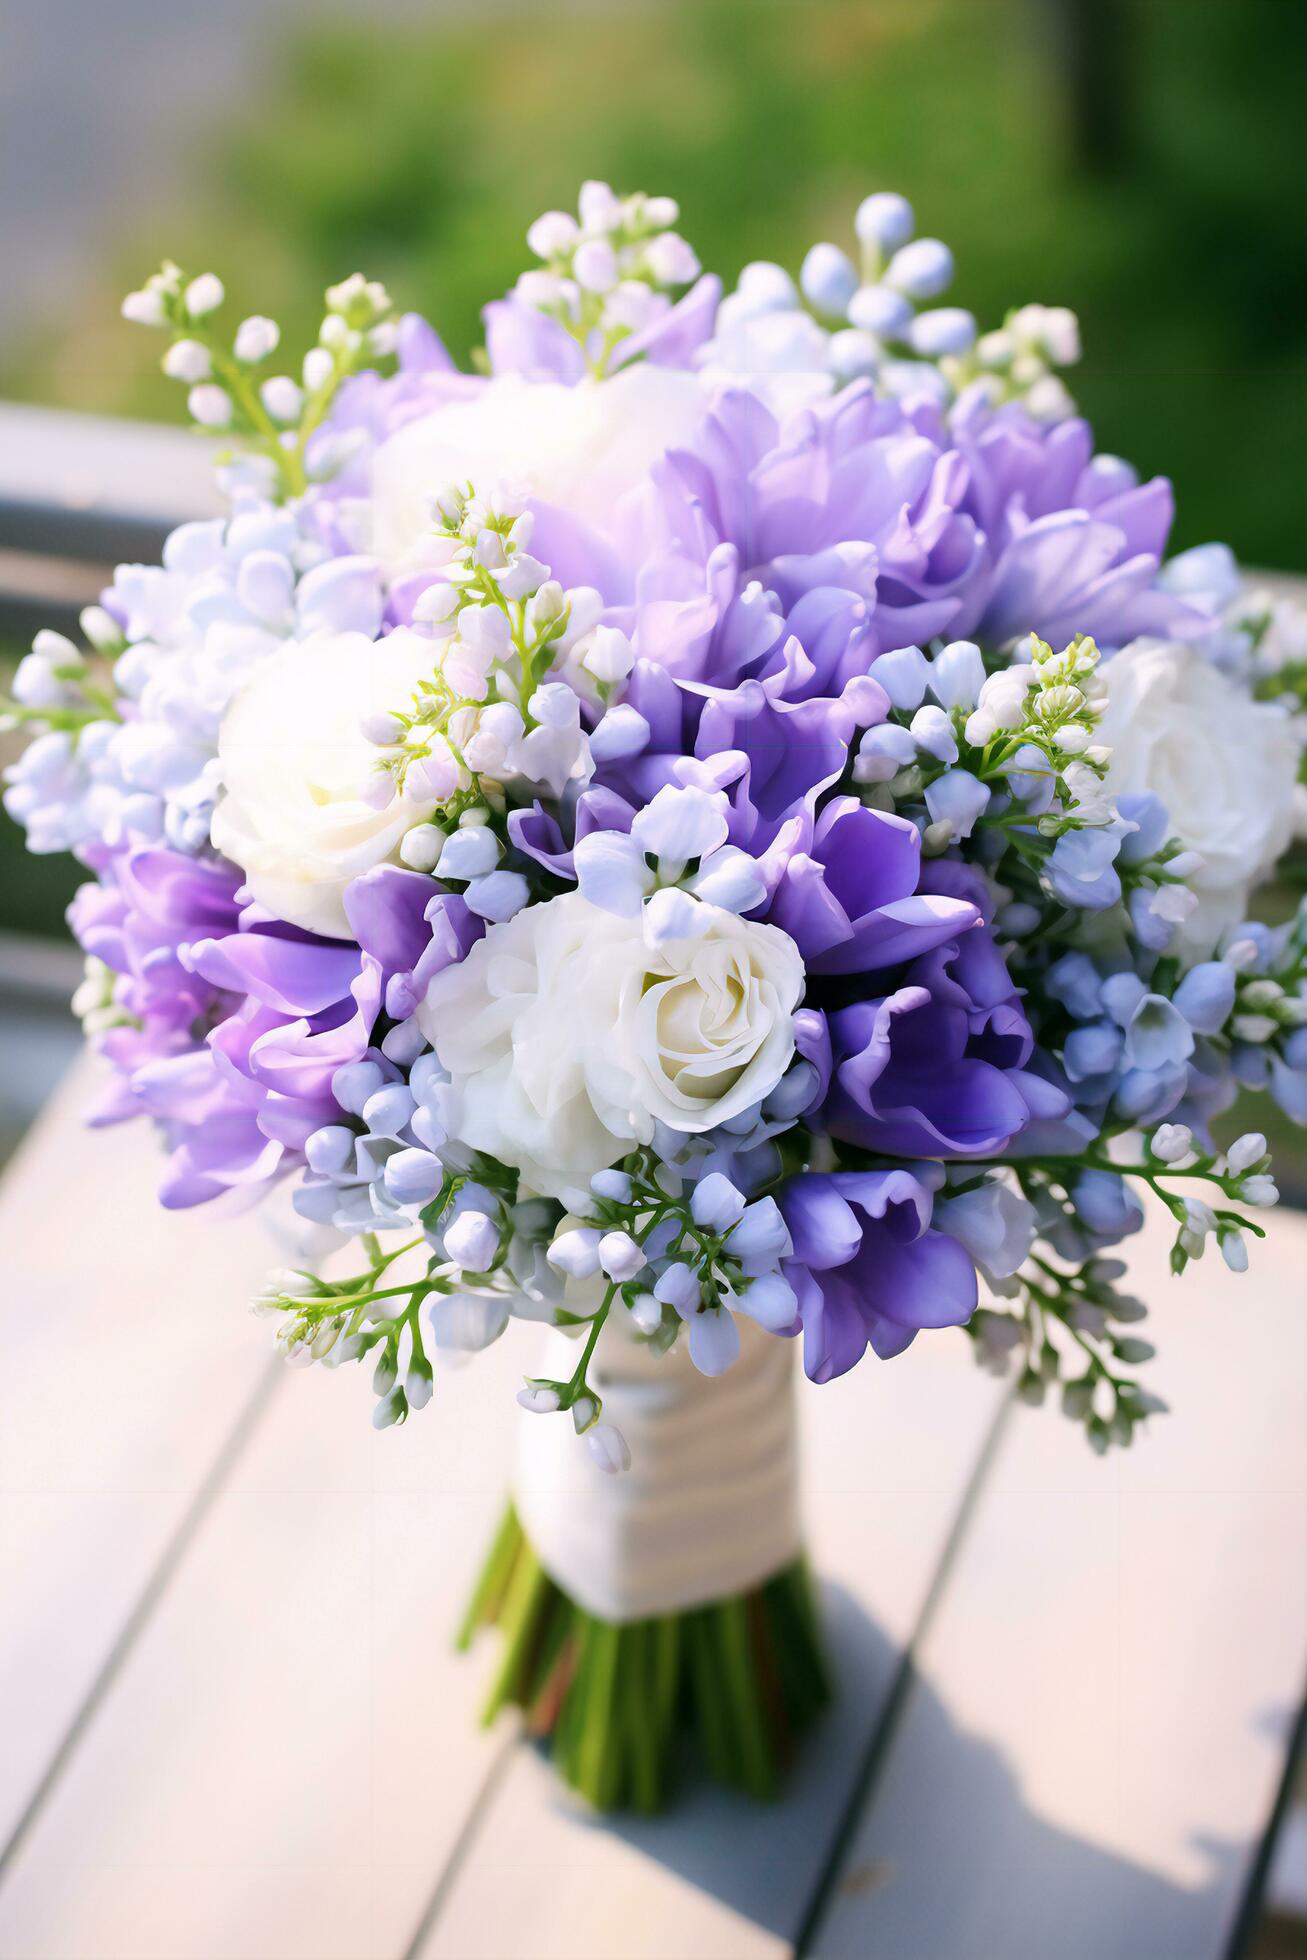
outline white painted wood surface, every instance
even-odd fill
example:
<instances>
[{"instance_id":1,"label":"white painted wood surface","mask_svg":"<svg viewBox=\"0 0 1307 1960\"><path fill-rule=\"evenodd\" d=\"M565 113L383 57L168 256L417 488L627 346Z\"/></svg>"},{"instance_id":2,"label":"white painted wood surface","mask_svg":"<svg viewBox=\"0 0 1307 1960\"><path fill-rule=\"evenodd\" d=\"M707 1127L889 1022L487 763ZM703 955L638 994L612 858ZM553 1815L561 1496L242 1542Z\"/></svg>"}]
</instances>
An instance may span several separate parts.
<instances>
[{"instance_id":1,"label":"white painted wood surface","mask_svg":"<svg viewBox=\"0 0 1307 1960\"><path fill-rule=\"evenodd\" d=\"M1133 1281L1161 1303L1159 1376L1177 1408L1127 1458L1098 1463L1061 1419L1016 1411L987 1455L1000 1393L948 1334L802 1399L813 1558L827 1586L843 1697L773 1809L695 1789L667 1820L600 1826L582 1816L508 1722L486 1737L473 1717L495 1649L456 1659L449 1635L503 1494L513 1384L533 1331L440 1380L432 1406L400 1432L373 1433L367 1383L348 1372L267 1375L267 1331L243 1311L267 1248L258 1224L169 1218L153 1206L146 1133L87 1136L76 1127L86 1082L73 1078L0 1188L0 1235L7 1254L0 1412L0 1839L57 1765L0 1882L0 1960L584 1960L769 1960L792 1952L878 1734L881 1765L808 1950L824 1957L1188 1960L1219 1954L1283 1764L1283 1734L1306 1664L1307 1354L1302 1306L1307 1221L1281 1216L1243 1288L1213 1266L1170 1288L1159 1236L1141 1242ZM919 1635L908 1695L893 1693L903 1649Z\"/></svg>"},{"instance_id":2,"label":"white painted wood surface","mask_svg":"<svg viewBox=\"0 0 1307 1960\"><path fill-rule=\"evenodd\" d=\"M885 1954L897 1960L972 1960L1056 1954L1066 1960L1207 1960L1225 1953L1255 1844L1270 1815L1307 1674L1307 1220L1278 1214L1242 1285L1211 1256L1176 1283L1166 1269L1168 1235L1156 1220L1130 1250L1130 1286L1151 1301L1160 1375L1174 1410L1128 1453L1097 1463L1055 1412L1018 1413L972 1519L936 1620L923 1641L918 1682L851 1850L837 1898L812 1950L822 1960Z\"/></svg>"},{"instance_id":3,"label":"white painted wood surface","mask_svg":"<svg viewBox=\"0 0 1307 1960\"><path fill-rule=\"evenodd\" d=\"M74 1069L0 1185L0 1229L5 1281L0 1308L0 1847L7 1841L36 1784L130 1617L130 1613L267 1370L267 1344L252 1338L243 1306L268 1261L267 1244L248 1220L238 1229L165 1213L150 1201L163 1167L152 1133L142 1124L92 1133L81 1119L104 1082L97 1064L87 1060Z\"/></svg>"},{"instance_id":4,"label":"white painted wood surface","mask_svg":"<svg viewBox=\"0 0 1307 1960\"><path fill-rule=\"evenodd\" d=\"M801 1424L811 1556L824 1585L839 1678L839 1703L810 1743L784 1803L763 1807L718 1789L694 1788L668 1817L602 1829L556 1785L545 1759L521 1750L483 1819L428 1938L419 1949L421 1960L613 1960L769 1959L789 1952L855 1786L860 1762L891 1691L903 1648L911 1637L999 1406L1002 1386L974 1370L965 1335L947 1334L916 1346L893 1368L858 1371L821 1391L801 1386Z\"/></svg>"}]
</instances>

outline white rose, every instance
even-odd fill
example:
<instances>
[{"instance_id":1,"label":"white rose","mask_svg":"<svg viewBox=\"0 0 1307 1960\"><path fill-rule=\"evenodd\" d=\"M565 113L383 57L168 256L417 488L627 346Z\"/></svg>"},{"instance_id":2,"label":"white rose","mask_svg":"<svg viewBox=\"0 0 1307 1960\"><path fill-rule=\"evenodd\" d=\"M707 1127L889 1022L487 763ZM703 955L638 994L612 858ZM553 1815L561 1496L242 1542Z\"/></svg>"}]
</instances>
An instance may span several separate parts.
<instances>
[{"instance_id":1,"label":"white rose","mask_svg":"<svg viewBox=\"0 0 1307 1960\"><path fill-rule=\"evenodd\" d=\"M656 1120L688 1134L706 1131L753 1106L774 1088L794 1055L793 1014L802 993L804 970L798 950L786 933L714 908L704 935L648 948L639 920L618 917L571 893L525 911L489 932L461 963L438 975L417 1011L418 1022L452 1080L453 1127L464 1141L519 1169L534 1190L573 1201L594 1174L652 1138Z\"/></svg>"},{"instance_id":2,"label":"white rose","mask_svg":"<svg viewBox=\"0 0 1307 1960\"><path fill-rule=\"evenodd\" d=\"M432 814L435 806L406 792L378 808L364 794L377 780L378 751L360 732L364 717L407 706L421 677L431 673L433 645L414 633L400 631L375 644L363 633L325 635L287 644L258 664L223 716L217 743L224 790L212 822L214 846L243 869L253 898L279 918L330 938L352 937L342 898L352 879L393 857L406 831Z\"/></svg>"},{"instance_id":3,"label":"white rose","mask_svg":"<svg viewBox=\"0 0 1307 1960\"><path fill-rule=\"evenodd\" d=\"M704 394L692 373L640 361L603 381L587 380L574 387L505 377L492 381L480 392L405 425L380 446L373 463L372 498L375 552L394 573L428 562L433 528L427 500L448 482L470 480L480 495L490 495L503 484L566 513L603 537L610 533L617 501L642 480L667 448L686 442L705 410Z\"/></svg>"},{"instance_id":4,"label":"white rose","mask_svg":"<svg viewBox=\"0 0 1307 1960\"><path fill-rule=\"evenodd\" d=\"M1100 726L1100 740L1112 750L1106 785L1114 796L1151 791L1166 808L1174 834L1203 859L1187 881L1200 903L1180 929L1180 948L1197 958L1211 951L1225 930L1245 918L1250 891L1272 868L1290 840L1299 748L1286 715L1275 705L1253 701L1247 691L1187 645L1143 639L1124 648L1100 669L1108 688L1108 705Z\"/></svg>"}]
</instances>

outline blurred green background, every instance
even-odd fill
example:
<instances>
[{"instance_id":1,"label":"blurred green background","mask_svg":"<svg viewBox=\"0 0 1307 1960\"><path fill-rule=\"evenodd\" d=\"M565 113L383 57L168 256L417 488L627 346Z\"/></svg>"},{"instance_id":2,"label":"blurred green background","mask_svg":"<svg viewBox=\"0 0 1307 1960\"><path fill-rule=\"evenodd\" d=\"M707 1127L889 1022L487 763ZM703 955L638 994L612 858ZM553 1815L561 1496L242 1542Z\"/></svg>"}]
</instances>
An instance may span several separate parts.
<instances>
[{"instance_id":1,"label":"blurred green background","mask_svg":"<svg viewBox=\"0 0 1307 1960\"><path fill-rule=\"evenodd\" d=\"M674 0L542 8L494 2L333 22L321 10L278 33L276 6L255 22L258 61L189 125L170 170L100 225L72 303L4 338L0 394L105 412L177 419L183 392L158 375L156 339L119 321L118 297L166 254L221 272L236 309L274 313L292 346L314 334L324 284L360 266L433 319L460 358L477 342L479 306L510 283L525 260L525 225L549 205L571 205L584 175L679 197L686 236L729 280L751 256L797 262L815 237L848 241L855 203L871 188L900 188L958 256L956 298L989 326L1028 298L1070 304L1082 317L1087 359L1070 379L1104 446L1176 481L1178 547L1221 535L1251 564L1307 571L1307 313L1303 249L1307 11L1301 0ZM19 865L12 828L0 833L4 926L54 932L71 879L50 860Z\"/></svg>"},{"instance_id":2,"label":"blurred green background","mask_svg":"<svg viewBox=\"0 0 1307 1960\"><path fill-rule=\"evenodd\" d=\"M188 188L180 210L124 210L107 235L80 307L5 349L0 392L104 410L176 417L180 393L155 374L155 342L117 323L117 297L166 253L220 270L238 306L260 307L307 334L316 324L322 285L359 265L432 317L461 357L477 339L479 304L506 287L524 262L523 229L541 208L572 204L582 176L675 194L702 260L731 278L751 256L797 262L814 237L848 238L855 202L872 187L900 188L958 255L957 299L990 325L1027 298L1069 304L1081 314L1087 351L1075 388L1107 447L1177 481L1177 545L1224 535L1248 561L1307 570L1307 295L1303 250L1307 10L1299 0L695 0L578 7L480 7L331 26L323 17L269 49L249 90L216 111L177 166Z\"/></svg>"}]
</instances>

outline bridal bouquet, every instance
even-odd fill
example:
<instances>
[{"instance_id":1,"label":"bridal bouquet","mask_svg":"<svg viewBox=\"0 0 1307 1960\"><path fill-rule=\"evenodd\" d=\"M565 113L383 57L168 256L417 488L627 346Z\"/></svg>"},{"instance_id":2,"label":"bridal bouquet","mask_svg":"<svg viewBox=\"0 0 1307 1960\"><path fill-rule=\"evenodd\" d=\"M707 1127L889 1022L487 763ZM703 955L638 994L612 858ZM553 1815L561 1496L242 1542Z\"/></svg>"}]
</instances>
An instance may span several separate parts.
<instances>
[{"instance_id":1,"label":"bridal bouquet","mask_svg":"<svg viewBox=\"0 0 1307 1960\"><path fill-rule=\"evenodd\" d=\"M551 1441L552 1516L565 1530L611 1471L638 1485L664 1377L702 1505L753 1464L760 1490L790 1447L765 1388L796 1342L812 1383L897 1357L924 1330L965 1326L985 1367L1014 1365L1027 1400L1053 1388L1096 1449L1126 1443L1159 1401L1136 1374L1152 1354L1110 1248L1139 1225L1147 1189L1173 1217L1177 1273L1213 1241L1234 1273L1276 1192L1261 1134L1216 1151L1207 1125L1248 1084L1307 1121L1307 915L1272 930L1247 914L1291 839L1304 745L1307 629L1287 608L1248 594L1223 546L1165 559L1172 490L1095 448L1060 375L1079 353L1071 312L1024 305L991 332L942 299L953 262L897 195L866 198L850 245L815 244L798 273L751 263L727 296L678 233L675 203L585 184L577 216L548 212L526 234L536 265L485 310L485 351L462 373L429 325L358 274L329 291L317 346L284 364L272 319L220 329L221 282L166 264L123 308L160 334L198 425L223 434L228 515L178 528L157 567L126 565L82 621L88 650L45 632L17 671L11 714L36 728L5 798L35 851L72 850L91 873L69 915L89 961L76 1004L113 1074L100 1122L148 1114L165 1144L164 1204L248 1203L287 1183L303 1221L355 1244L350 1271L281 1273L257 1302L292 1360L369 1364L382 1427L424 1407L443 1350L485 1348L516 1316L560 1329L519 1399ZM755 1676L770 1665L792 1726L821 1692L815 1632L791 1522L733 1575L615 1599L600 1580L571 1583L536 1478L494 1548L469 1621L502 1620L511 1638L497 1694L532 1708L571 1777L599 1801L658 1795L657 1744L683 1678L720 1772L767 1788L772 1738Z\"/></svg>"}]
</instances>

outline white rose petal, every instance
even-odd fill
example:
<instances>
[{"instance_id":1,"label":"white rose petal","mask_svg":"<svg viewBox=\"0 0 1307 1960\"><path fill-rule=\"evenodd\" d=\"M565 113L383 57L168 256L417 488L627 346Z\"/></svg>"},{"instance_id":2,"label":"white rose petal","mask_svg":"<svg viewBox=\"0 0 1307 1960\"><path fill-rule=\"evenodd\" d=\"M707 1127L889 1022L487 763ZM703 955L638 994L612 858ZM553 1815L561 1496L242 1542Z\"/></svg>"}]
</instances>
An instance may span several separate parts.
<instances>
[{"instance_id":1,"label":"white rose petal","mask_svg":"<svg viewBox=\"0 0 1307 1960\"><path fill-rule=\"evenodd\" d=\"M1105 788L1112 797L1151 791L1166 807L1174 834L1203 860L1188 878L1199 904L1183 923L1177 942L1190 957L1205 957L1227 929L1246 916L1249 891L1269 872L1290 841L1299 748L1288 719L1277 705L1252 701L1246 690L1187 646L1143 639L1124 648L1099 670L1107 682L1108 702L1098 733L1111 754Z\"/></svg>"},{"instance_id":2,"label":"white rose petal","mask_svg":"<svg viewBox=\"0 0 1307 1960\"><path fill-rule=\"evenodd\" d=\"M706 905L703 933L650 948L639 920L601 910L576 892L533 907L489 931L461 963L436 976L415 1016L450 1078L461 1140L516 1167L531 1188L561 1198L653 1136L656 1121L684 1133L700 1134L752 1107L776 1086L794 1054L793 1014L802 993L804 965L787 934Z\"/></svg>"},{"instance_id":3,"label":"white rose petal","mask_svg":"<svg viewBox=\"0 0 1307 1960\"><path fill-rule=\"evenodd\" d=\"M213 816L212 835L215 847L243 869L253 897L277 917L328 937L352 938L343 902L346 886L362 873L397 857L405 834L434 813L435 803L422 800L410 785L378 809L368 795L377 774L377 751L363 736L361 724L370 716L405 704L431 666L431 643L402 629L378 644L359 632L288 643L258 665L223 717L217 747L225 792Z\"/></svg>"},{"instance_id":4,"label":"white rose petal","mask_svg":"<svg viewBox=\"0 0 1307 1960\"><path fill-rule=\"evenodd\" d=\"M373 469L375 549L390 570L421 564L433 532L428 507L432 486L447 480L472 481L483 497L508 482L528 497L563 511L603 538L611 534L617 506L669 447L685 444L705 409L703 391L693 373L638 362L609 379L569 387L505 377L490 382L477 394L408 423L379 447Z\"/></svg>"}]
</instances>

